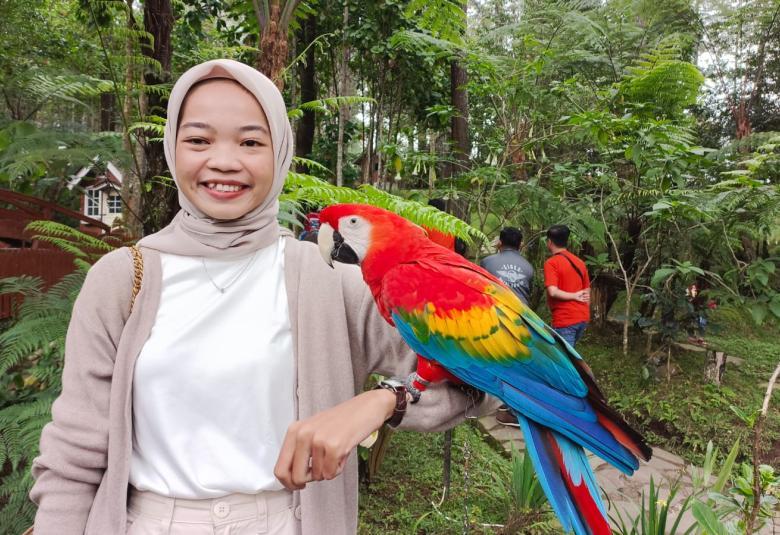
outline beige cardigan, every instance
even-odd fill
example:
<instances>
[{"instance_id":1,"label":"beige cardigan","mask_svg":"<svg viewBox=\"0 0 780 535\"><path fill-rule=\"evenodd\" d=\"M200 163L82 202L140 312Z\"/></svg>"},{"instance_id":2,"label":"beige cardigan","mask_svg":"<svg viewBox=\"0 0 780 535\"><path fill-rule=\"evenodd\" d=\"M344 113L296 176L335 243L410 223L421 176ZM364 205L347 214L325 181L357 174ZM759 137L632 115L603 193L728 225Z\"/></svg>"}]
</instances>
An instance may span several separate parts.
<instances>
[{"instance_id":1,"label":"beige cardigan","mask_svg":"<svg viewBox=\"0 0 780 535\"><path fill-rule=\"evenodd\" d=\"M39 456L33 462L32 472L36 482L29 496L39 506L35 524L35 535L100 535L124 533L129 472L132 444L132 380L135 360L154 325L161 289L161 266L158 252L144 248L144 274L142 288L129 314L133 267L128 248L109 253L93 266L75 303L67 337L62 393L52 406L53 421L43 429ZM288 239L285 249L285 277L297 370L297 417L306 418L359 394L370 372L403 377L414 368L415 358L394 330L380 317L358 269L350 265L334 270L326 266L313 244ZM353 450L342 475L331 481L314 483L295 495L300 507L303 535L326 533L337 535L357 532L357 459ZM468 399L456 389L443 385L431 388L418 404L410 406L401 427L435 432L452 426L464 418ZM495 405L489 400L477 410L481 413Z\"/></svg>"}]
</instances>

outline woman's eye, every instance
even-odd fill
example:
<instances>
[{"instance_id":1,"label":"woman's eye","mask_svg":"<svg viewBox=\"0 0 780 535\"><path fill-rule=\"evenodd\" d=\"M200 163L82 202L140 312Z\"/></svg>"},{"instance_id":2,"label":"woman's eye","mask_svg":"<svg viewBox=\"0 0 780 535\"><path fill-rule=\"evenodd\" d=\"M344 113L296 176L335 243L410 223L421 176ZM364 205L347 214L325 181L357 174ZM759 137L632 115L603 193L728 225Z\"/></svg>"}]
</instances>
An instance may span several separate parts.
<instances>
[{"instance_id":1,"label":"woman's eye","mask_svg":"<svg viewBox=\"0 0 780 535\"><path fill-rule=\"evenodd\" d=\"M208 143L206 139L200 138L190 138L185 140L185 144L186 143L194 145L204 145Z\"/></svg>"},{"instance_id":2,"label":"woman's eye","mask_svg":"<svg viewBox=\"0 0 780 535\"><path fill-rule=\"evenodd\" d=\"M245 140L242 144L242 145L250 147L260 147L264 144L257 140L249 139L251 140Z\"/></svg>"}]
</instances>

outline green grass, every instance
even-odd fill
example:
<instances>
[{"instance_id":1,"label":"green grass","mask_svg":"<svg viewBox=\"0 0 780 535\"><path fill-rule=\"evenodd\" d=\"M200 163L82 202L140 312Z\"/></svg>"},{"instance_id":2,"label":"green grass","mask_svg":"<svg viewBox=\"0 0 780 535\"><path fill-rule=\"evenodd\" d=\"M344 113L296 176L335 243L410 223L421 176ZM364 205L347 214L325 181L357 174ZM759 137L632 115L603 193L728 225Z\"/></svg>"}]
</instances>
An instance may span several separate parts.
<instances>
[{"instance_id":1,"label":"green grass","mask_svg":"<svg viewBox=\"0 0 780 535\"><path fill-rule=\"evenodd\" d=\"M647 436L651 444L669 450L694 463L702 462L707 443L710 439L724 451L728 451L737 438L741 439L741 460L745 459L752 443L749 431L730 407L735 406L747 413L760 409L766 389L766 384L780 357L780 333L776 326L753 330L743 325L731 332L727 325L722 325L719 335L706 337L711 346L745 360L741 366L727 365L720 388L704 383L704 352L672 351L672 369L676 371L668 384L665 376L658 378L651 372L649 378L643 370L647 365L643 340L637 338L628 357L622 355L619 335L588 332L578 347L593 369L599 383L612 405L624 414L633 425ZM763 462L780 467L780 389L776 388L772 399L763 437Z\"/></svg>"},{"instance_id":2,"label":"green grass","mask_svg":"<svg viewBox=\"0 0 780 535\"><path fill-rule=\"evenodd\" d=\"M360 500L359 533L365 535L395 533L411 534L462 533L466 506L471 524L469 533L496 533L496 528L484 527L479 524L504 524L509 510L508 486L511 473L511 462L487 444L475 426L466 423L457 427L453 435L451 495L439 508L442 491L442 467L443 433L424 434L412 432L399 432L394 434L379 474L369 486L361 485ZM464 458L464 444L468 445L468 464ZM468 473L468 485L464 476Z\"/></svg>"}]
</instances>

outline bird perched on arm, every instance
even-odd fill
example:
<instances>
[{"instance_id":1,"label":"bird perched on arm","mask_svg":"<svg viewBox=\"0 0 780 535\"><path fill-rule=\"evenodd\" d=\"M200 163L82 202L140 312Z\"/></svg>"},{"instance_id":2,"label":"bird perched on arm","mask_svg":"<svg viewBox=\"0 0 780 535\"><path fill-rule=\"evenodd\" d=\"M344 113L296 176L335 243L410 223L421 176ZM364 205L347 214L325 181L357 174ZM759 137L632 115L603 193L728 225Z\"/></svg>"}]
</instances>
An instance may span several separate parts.
<instances>
[{"instance_id":1,"label":"bird perched on arm","mask_svg":"<svg viewBox=\"0 0 780 535\"><path fill-rule=\"evenodd\" d=\"M583 358L494 276L451 251L431 242L422 228L389 211L367 205L343 204L322 209L318 245L325 261L332 265L333 260L359 265L382 316L397 329L410 347L420 356L411 387L423 390L426 384L447 378L465 383L501 399L517 414L537 476L564 529L579 535L611 534L597 483L582 447L588 449L630 476L638 467L638 458L649 461L652 451L641 435L632 429L616 411L610 408Z\"/></svg>"}]
</instances>

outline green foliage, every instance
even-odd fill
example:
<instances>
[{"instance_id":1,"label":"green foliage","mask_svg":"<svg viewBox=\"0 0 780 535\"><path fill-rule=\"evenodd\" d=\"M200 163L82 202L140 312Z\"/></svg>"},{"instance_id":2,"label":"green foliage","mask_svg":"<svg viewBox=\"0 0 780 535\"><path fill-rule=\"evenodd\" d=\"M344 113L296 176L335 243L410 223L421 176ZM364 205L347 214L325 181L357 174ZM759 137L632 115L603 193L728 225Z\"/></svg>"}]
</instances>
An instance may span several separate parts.
<instances>
[{"instance_id":1,"label":"green foliage","mask_svg":"<svg viewBox=\"0 0 780 535\"><path fill-rule=\"evenodd\" d=\"M458 218L429 206L393 195L367 184L355 189L335 186L313 175L290 171L285 186L285 191L280 197L280 202L304 203L322 206L340 203L363 203L387 209L400 215L419 225L440 230L457 236L471 243L475 239L487 242L486 237L479 231Z\"/></svg>"},{"instance_id":2,"label":"green foliage","mask_svg":"<svg viewBox=\"0 0 780 535\"><path fill-rule=\"evenodd\" d=\"M702 353L673 348L671 358L673 373L670 381L666 382L666 373L643 375L642 369L649 366L653 372L657 363L647 361L644 340L638 339L632 345L633 349L627 357L622 356L615 336L605 338L592 330L578 345L578 351L586 357L611 405L627 418L628 422L645 435L650 443L681 456L688 462L698 465L704 464L708 441L721 451L729 451L739 440L739 450L736 461L741 462L750 457L752 441L749 429L730 407L737 406L748 415L761 406L764 391L756 386L765 381L775 368L780 350L776 327L756 328L750 319L737 309L733 309L724 317L721 310L716 311L715 320L722 324L726 317L740 317L741 324L736 329L724 328L716 335L708 335L708 346L744 360L741 365L729 363L720 387L704 383ZM760 446L766 451L780 438L780 412L769 410ZM774 455L769 464L776 464L777 460ZM661 361L666 362L666 350Z\"/></svg>"},{"instance_id":3,"label":"green foliage","mask_svg":"<svg viewBox=\"0 0 780 535\"><path fill-rule=\"evenodd\" d=\"M732 480L732 485L727 492L719 491L710 492L707 496L708 504L700 502L694 505L693 513L700 527L709 535L728 535L745 533L748 519L754 506L753 468L750 464L742 463ZM753 527L756 531L760 530L767 522L771 522L779 501L776 495L780 489L780 478L773 467L768 465L759 465L759 483L761 491L757 516L758 524Z\"/></svg>"},{"instance_id":4,"label":"green foliage","mask_svg":"<svg viewBox=\"0 0 780 535\"><path fill-rule=\"evenodd\" d=\"M701 87L704 81L704 76L693 64L680 60L682 43L679 35L671 35L661 40L653 50L641 54L632 66L627 68L628 73L621 85L621 91L628 101L635 104L649 104L655 106L658 112L670 116L677 115L684 109L695 104Z\"/></svg>"},{"instance_id":5,"label":"green foliage","mask_svg":"<svg viewBox=\"0 0 780 535\"><path fill-rule=\"evenodd\" d=\"M610 517L617 527L614 531L620 535L675 535L679 534L687 535L694 532L695 525L683 531L679 526L686 512L690 507L692 496L685 497L675 518L670 517L670 507L679 490L678 485L672 485L666 499L661 498L660 489L651 478L647 495L643 490L639 514L632 519L626 519L621 511L617 510L616 515Z\"/></svg>"},{"instance_id":6,"label":"green foliage","mask_svg":"<svg viewBox=\"0 0 780 535\"><path fill-rule=\"evenodd\" d=\"M66 334L73 304L81 288L89 266L102 255L113 249L112 245L59 223L48 221L30 223L28 230L36 233L36 239L49 242L75 255L76 270L45 290L41 279L27 276L16 277L0 280L0 295L13 294L24 298L13 319L0 334L0 464L7 472L0 483L0 525L14 533L20 533L31 524L35 510L27 495L32 484L30 469L32 459L37 455L41 430L50 419L51 404L60 392Z\"/></svg>"},{"instance_id":7,"label":"green foliage","mask_svg":"<svg viewBox=\"0 0 780 535\"><path fill-rule=\"evenodd\" d=\"M722 465L718 471L715 481L711 483L711 478L715 475L716 465L719 461L719 449L713 445L712 441L708 441L703 463L701 468L692 466L691 479L693 486L694 494L702 494L705 490L717 492L722 492L731 474L739 449L739 439L737 439L728 454Z\"/></svg>"},{"instance_id":8,"label":"green foliage","mask_svg":"<svg viewBox=\"0 0 780 535\"><path fill-rule=\"evenodd\" d=\"M121 140L117 134L95 134L66 132L56 129L40 128L29 122L23 121L15 121L4 124L0 123L0 184L16 191L46 196L47 189L52 186L61 193L68 177L87 165L111 161L120 165L127 161L127 156L121 152Z\"/></svg>"},{"instance_id":9,"label":"green foliage","mask_svg":"<svg viewBox=\"0 0 780 535\"><path fill-rule=\"evenodd\" d=\"M50 407L61 388L61 378L65 339L73 302L83 282L85 271L81 268L44 292L40 280L27 277L0 280L0 294L17 294L25 297L18 309L15 321L0 334L0 376L2 380L0 400L0 464L8 471L0 483L0 522L10 533L20 533L31 524L35 510L27 495L32 484L30 469L32 459L37 455L41 430L50 419Z\"/></svg>"},{"instance_id":10,"label":"green foliage","mask_svg":"<svg viewBox=\"0 0 780 535\"><path fill-rule=\"evenodd\" d=\"M544 527L550 524L553 517L547 498L538 480L530 458L527 454L517 452L513 446L511 457L511 477L509 483L509 493L511 500L511 505L507 531L544 531Z\"/></svg>"},{"instance_id":11,"label":"green foliage","mask_svg":"<svg viewBox=\"0 0 780 535\"><path fill-rule=\"evenodd\" d=\"M507 522L508 504L507 488L511 470L511 462L490 446L481 436L475 426L466 424L453 428L452 469L452 481L449 498L441 502L443 432L424 435L416 432L402 431L394 433L391 447L387 450L381 470L371 484L360 488L358 533L369 535L383 535L389 533L419 533L442 534L462 531L467 508L470 533L494 533L497 526ZM548 527L543 532L556 532Z\"/></svg>"}]
</instances>

